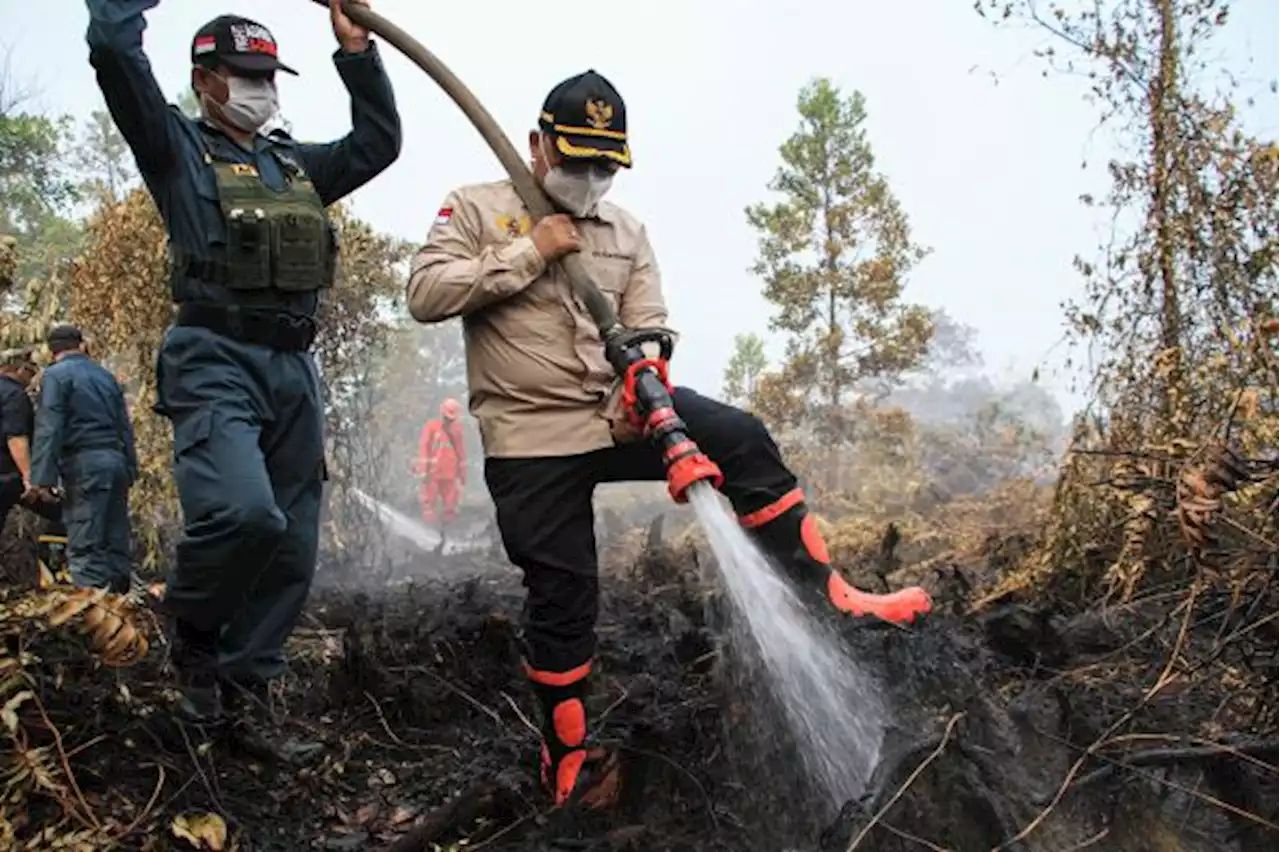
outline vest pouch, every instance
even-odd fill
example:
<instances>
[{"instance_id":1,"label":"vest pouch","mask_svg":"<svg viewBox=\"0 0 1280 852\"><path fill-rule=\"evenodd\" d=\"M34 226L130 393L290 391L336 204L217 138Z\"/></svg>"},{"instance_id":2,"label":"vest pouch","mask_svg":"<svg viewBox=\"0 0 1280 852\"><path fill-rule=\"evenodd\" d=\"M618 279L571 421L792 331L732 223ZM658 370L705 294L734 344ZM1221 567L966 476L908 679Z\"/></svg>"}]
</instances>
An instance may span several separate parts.
<instances>
[{"instance_id":1,"label":"vest pouch","mask_svg":"<svg viewBox=\"0 0 1280 852\"><path fill-rule=\"evenodd\" d=\"M226 254L227 276L227 288L234 290L261 290L270 287L272 282L271 265L271 223L261 209L236 208L229 211L227 218L227 247Z\"/></svg>"},{"instance_id":2,"label":"vest pouch","mask_svg":"<svg viewBox=\"0 0 1280 852\"><path fill-rule=\"evenodd\" d=\"M273 218L272 236L275 271L274 281L277 288L286 291L315 291L328 285L328 227L324 217L318 213L307 209L287 208L276 213Z\"/></svg>"},{"instance_id":3,"label":"vest pouch","mask_svg":"<svg viewBox=\"0 0 1280 852\"><path fill-rule=\"evenodd\" d=\"M325 271L324 288L332 287L335 282L337 270L337 262L340 251L340 234L335 224L326 217L326 229L329 242L325 247Z\"/></svg>"}]
</instances>

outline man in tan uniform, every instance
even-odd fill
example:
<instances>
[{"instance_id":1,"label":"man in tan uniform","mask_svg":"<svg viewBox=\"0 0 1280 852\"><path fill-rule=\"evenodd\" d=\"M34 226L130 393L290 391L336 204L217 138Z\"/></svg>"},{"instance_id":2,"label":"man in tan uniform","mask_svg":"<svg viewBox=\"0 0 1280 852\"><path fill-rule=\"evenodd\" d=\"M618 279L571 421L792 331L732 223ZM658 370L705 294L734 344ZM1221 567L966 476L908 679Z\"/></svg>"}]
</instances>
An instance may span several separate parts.
<instances>
[{"instance_id":1,"label":"man in tan uniform","mask_svg":"<svg viewBox=\"0 0 1280 852\"><path fill-rule=\"evenodd\" d=\"M418 322L433 323L460 316L464 319L471 410L479 423L485 455L485 476L508 557L523 570L528 593L523 620L525 667L543 709L542 774L558 805L575 793L588 805L600 788L578 778L588 763L585 687L595 649L598 584L591 495L597 483L665 479L660 453L635 437L619 404L618 380L605 358L601 336L555 260L579 251L626 328L662 328L668 320L656 260L644 226L623 210L603 199L618 169L632 167L624 102L610 82L589 70L560 83L549 94L529 139L534 174L561 212L533 223L509 180L463 187L448 194L413 265L407 291L409 310ZM839 610L907 622L930 607L927 595L917 588L886 597L852 589L831 566L813 517L766 427L755 416L683 388L674 388L673 402L691 437L724 474L722 490L757 541L808 588L818 590Z\"/></svg>"}]
</instances>

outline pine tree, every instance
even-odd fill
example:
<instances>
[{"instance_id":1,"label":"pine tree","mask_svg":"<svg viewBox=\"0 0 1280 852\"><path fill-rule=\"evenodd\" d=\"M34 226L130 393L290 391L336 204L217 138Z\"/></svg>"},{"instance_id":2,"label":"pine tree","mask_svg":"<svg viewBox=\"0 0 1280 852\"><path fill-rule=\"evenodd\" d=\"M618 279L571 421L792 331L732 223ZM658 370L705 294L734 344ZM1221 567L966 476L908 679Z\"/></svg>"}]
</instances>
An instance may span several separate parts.
<instances>
[{"instance_id":1,"label":"pine tree","mask_svg":"<svg viewBox=\"0 0 1280 852\"><path fill-rule=\"evenodd\" d=\"M759 257L751 270L764 280L764 296L778 308L770 326L788 336L786 361L781 371L762 385L759 407L772 420L812 426L831 447L846 439L847 406L877 383L880 392L925 358L932 330L927 310L902 300L907 275L929 251L913 242L908 219L876 165L865 131L866 114L863 96L856 91L845 97L828 79L817 79L801 90L797 105L801 120L798 129L780 148L782 164L767 189L782 196L779 201L754 205L745 211L749 222L759 233Z\"/></svg>"},{"instance_id":2,"label":"pine tree","mask_svg":"<svg viewBox=\"0 0 1280 852\"><path fill-rule=\"evenodd\" d=\"M734 335L734 351L725 369L723 394L726 401L732 404L749 404L756 392L759 378L767 366L763 339L756 333Z\"/></svg>"}]
</instances>

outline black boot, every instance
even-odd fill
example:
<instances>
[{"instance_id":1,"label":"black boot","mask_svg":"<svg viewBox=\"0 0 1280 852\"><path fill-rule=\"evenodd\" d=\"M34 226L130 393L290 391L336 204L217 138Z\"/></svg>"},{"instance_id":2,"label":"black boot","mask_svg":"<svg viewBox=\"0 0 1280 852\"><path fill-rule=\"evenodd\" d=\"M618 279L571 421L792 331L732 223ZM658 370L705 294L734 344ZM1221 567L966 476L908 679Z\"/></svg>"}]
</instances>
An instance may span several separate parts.
<instances>
[{"instance_id":1,"label":"black boot","mask_svg":"<svg viewBox=\"0 0 1280 852\"><path fill-rule=\"evenodd\" d=\"M222 680L222 689L227 711L232 721L232 742L251 757L263 761L304 765L320 755L323 750L322 743L302 741L284 734L277 720L269 683L256 678L238 680Z\"/></svg>"},{"instance_id":2,"label":"black boot","mask_svg":"<svg viewBox=\"0 0 1280 852\"><path fill-rule=\"evenodd\" d=\"M588 747L585 703L586 672L573 682L563 683L564 677L526 668L542 711L541 782L550 794L557 808L573 803L589 809L608 807L616 801L620 785L620 772L616 756L603 749Z\"/></svg>"},{"instance_id":3,"label":"black boot","mask_svg":"<svg viewBox=\"0 0 1280 852\"><path fill-rule=\"evenodd\" d=\"M213 631L203 631L183 620L175 618L171 621L172 658L181 697L177 710L180 719L199 724L212 724L220 721L223 713L217 670L217 634Z\"/></svg>"},{"instance_id":4,"label":"black boot","mask_svg":"<svg viewBox=\"0 0 1280 852\"><path fill-rule=\"evenodd\" d=\"M899 624L909 623L931 610L930 596L921 587L911 587L887 594L876 594L860 590L853 586L832 566L829 554L814 517L803 502L788 509L777 517L751 530L757 542L787 569L804 596L811 599L815 597L845 614L856 616L868 616Z\"/></svg>"}]
</instances>

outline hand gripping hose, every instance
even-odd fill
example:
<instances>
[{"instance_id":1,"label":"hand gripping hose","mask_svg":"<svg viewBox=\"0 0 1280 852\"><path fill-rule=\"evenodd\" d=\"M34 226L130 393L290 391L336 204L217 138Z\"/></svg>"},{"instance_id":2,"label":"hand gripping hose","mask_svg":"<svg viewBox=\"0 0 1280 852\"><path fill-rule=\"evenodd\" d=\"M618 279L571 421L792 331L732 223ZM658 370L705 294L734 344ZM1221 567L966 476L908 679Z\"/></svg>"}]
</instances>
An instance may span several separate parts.
<instances>
[{"instance_id":1,"label":"hand gripping hose","mask_svg":"<svg viewBox=\"0 0 1280 852\"><path fill-rule=\"evenodd\" d=\"M627 329L621 325L609 299L603 295L581 257L571 253L559 261L574 291L597 324L607 359L623 381L623 404L636 427L642 431L662 453L671 498L678 503L687 502L687 489L695 482L706 480L718 489L723 482L723 474L688 435L686 425L675 412L666 368L674 347L670 335L660 329ZM387 41L433 79L466 115L500 161L534 222L556 212L528 167L489 112L443 62L402 29L368 8L343 1L343 10L353 22ZM657 344L658 355L646 355L645 344ZM312 0L319 5L329 7L327 0Z\"/></svg>"}]
</instances>

